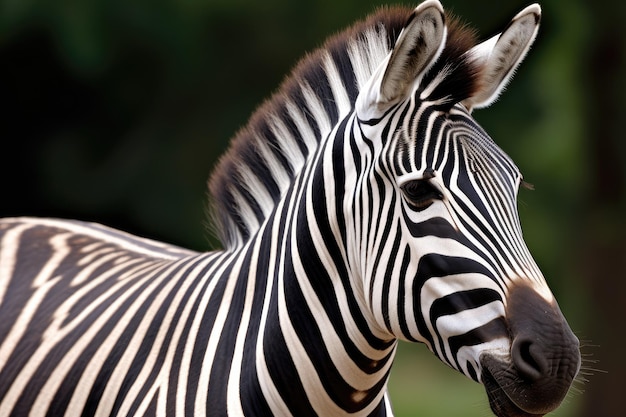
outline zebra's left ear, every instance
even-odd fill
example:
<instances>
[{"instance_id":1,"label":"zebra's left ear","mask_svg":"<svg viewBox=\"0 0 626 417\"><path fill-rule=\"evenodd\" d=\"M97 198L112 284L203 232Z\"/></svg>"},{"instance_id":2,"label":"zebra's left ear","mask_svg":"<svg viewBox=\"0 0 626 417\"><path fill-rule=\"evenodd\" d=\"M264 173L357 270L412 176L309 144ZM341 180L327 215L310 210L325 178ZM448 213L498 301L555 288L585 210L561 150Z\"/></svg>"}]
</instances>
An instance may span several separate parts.
<instances>
[{"instance_id":1,"label":"zebra's left ear","mask_svg":"<svg viewBox=\"0 0 626 417\"><path fill-rule=\"evenodd\" d=\"M503 32L476 46L467 52L469 59L475 62L483 70L479 82L479 87L472 96L462 102L469 110L486 107L493 103L499 96L528 52L536 37L538 31L541 14L541 7L537 4L532 4L515 16Z\"/></svg>"}]
</instances>

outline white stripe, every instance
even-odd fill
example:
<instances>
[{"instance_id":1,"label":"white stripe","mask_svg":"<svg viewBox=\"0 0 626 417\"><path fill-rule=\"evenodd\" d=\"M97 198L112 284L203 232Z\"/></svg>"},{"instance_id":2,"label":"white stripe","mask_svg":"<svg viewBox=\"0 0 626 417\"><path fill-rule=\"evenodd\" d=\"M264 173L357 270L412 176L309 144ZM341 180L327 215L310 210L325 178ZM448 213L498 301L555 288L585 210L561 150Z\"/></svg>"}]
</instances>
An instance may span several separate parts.
<instances>
[{"instance_id":1,"label":"white stripe","mask_svg":"<svg viewBox=\"0 0 626 417\"><path fill-rule=\"evenodd\" d=\"M264 331L266 328L270 302L274 284L274 277L284 274L284 269L285 243L283 238L281 249L278 248L278 239L272 239L271 244L270 253L277 254L277 256L270 257L268 268L268 277L265 292L266 296L263 305L256 344L255 359L259 383L263 396L266 400L274 416L289 416L290 412L283 400L278 390L274 384L265 360L264 341L265 335ZM284 204L289 204L288 207L287 219L291 219L294 203L282 200L276 210L282 212ZM280 227L280 222L273 223L272 236L278 236L278 231Z\"/></svg>"},{"instance_id":2,"label":"white stripe","mask_svg":"<svg viewBox=\"0 0 626 417\"><path fill-rule=\"evenodd\" d=\"M70 252L67 240L72 236L69 234L61 234L51 238L50 243L54 250L54 254L47 262L34 280L33 286L36 290L31 296L5 338L0 349L0 369L2 369L14 348L22 337L40 304L47 294L50 289L60 280L60 276L52 277L51 275L57 267Z\"/></svg>"},{"instance_id":3,"label":"white stripe","mask_svg":"<svg viewBox=\"0 0 626 417\"><path fill-rule=\"evenodd\" d=\"M292 119L297 128L299 133L307 147L308 153L308 159L313 155L318 146L318 143L316 139L313 131L306 118L302 113L302 110L297 107L296 105L289 101L286 106L289 115Z\"/></svg>"},{"instance_id":4,"label":"white stripe","mask_svg":"<svg viewBox=\"0 0 626 417\"><path fill-rule=\"evenodd\" d=\"M291 167L292 172L296 173L299 172L306 161L304 156L300 150L296 138L294 138L292 133L287 128L283 120L273 114L269 116L270 120L270 127L272 132L277 139L277 145L282 155L284 156ZM286 175L286 178L279 178L278 184L282 189L286 189L291 182L291 177ZM280 167L280 171L285 171L281 164L272 157L270 163L272 162ZM260 141L259 145L265 145L266 141ZM270 171L274 174L274 169L270 166Z\"/></svg>"},{"instance_id":5,"label":"white stripe","mask_svg":"<svg viewBox=\"0 0 626 417\"><path fill-rule=\"evenodd\" d=\"M237 416L243 416L244 414L241 404L240 392L241 382L241 376L245 343L249 325L250 318L256 281L258 259L255 255L250 263L251 267L249 272L245 277L241 275L240 279L247 279L247 281L244 298L242 317L238 327L233 356L229 376L227 382L227 411L228 415ZM262 240L257 238L257 243L253 249L254 253L258 253Z\"/></svg>"},{"instance_id":6,"label":"white stripe","mask_svg":"<svg viewBox=\"0 0 626 417\"><path fill-rule=\"evenodd\" d=\"M346 115L350 113L352 109L352 104L347 94L347 92L333 59L328 51L324 52L323 57L324 67L339 114L339 119L343 119Z\"/></svg>"},{"instance_id":7,"label":"white stripe","mask_svg":"<svg viewBox=\"0 0 626 417\"><path fill-rule=\"evenodd\" d=\"M0 306L2 303L14 272L15 264L19 247L20 247L20 239L24 231L28 229L31 226L23 224L19 226L10 228L9 231L5 233L0 243ZM0 352L0 369L2 369L2 361L4 357ZM11 226L8 222L5 226L9 227Z\"/></svg>"},{"instance_id":8,"label":"white stripe","mask_svg":"<svg viewBox=\"0 0 626 417\"><path fill-rule=\"evenodd\" d=\"M327 113L321 100L315 92L313 88L307 83L303 83L301 86L301 90L305 99L307 106L313 117L318 124L322 138L326 140L329 133L330 133L333 127Z\"/></svg>"},{"instance_id":9,"label":"white stripe","mask_svg":"<svg viewBox=\"0 0 626 417\"><path fill-rule=\"evenodd\" d=\"M195 311L193 311L194 315L193 320L190 326L187 338L183 344L184 348L181 360L178 382L176 409L176 415L180 416L185 415L185 405L186 397L190 375L190 371L197 372L191 369L191 363L196 341L200 332L203 318L216 286L221 280L217 277L222 277L226 269L231 263L236 261L237 257L242 255L229 254L228 258L220 260L205 274L211 280L201 294L201 298ZM198 290L202 289L203 285L199 285ZM203 389L199 384L198 386L199 391ZM198 416L204 415L204 410L201 414L196 415ZM188 304L193 306L193 303Z\"/></svg>"},{"instance_id":10,"label":"white stripe","mask_svg":"<svg viewBox=\"0 0 626 417\"><path fill-rule=\"evenodd\" d=\"M207 346L204 355L200 371L200 375L198 383L198 389L194 407L194 416L200 417L205 415L209 389L211 380L210 379L211 372L218 346L221 339L221 334L225 329L224 325L228 317L230 308L234 298L234 290L238 281L241 270L242 256L232 265L232 269L226 281L226 285L220 303L209 337ZM249 248L249 243L240 253L245 254ZM226 381L220 381L217 383L226 383Z\"/></svg>"}]
</instances>

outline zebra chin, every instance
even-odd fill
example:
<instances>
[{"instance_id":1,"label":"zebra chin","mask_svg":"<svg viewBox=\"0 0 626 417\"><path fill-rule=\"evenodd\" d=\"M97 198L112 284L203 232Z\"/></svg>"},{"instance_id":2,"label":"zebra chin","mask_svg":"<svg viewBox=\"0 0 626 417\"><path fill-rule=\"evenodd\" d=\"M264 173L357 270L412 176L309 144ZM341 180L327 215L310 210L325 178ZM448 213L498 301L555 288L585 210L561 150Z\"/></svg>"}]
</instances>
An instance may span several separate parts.
<instances>
[{"instance_id":1,"label":"zebra chin","mask_svg":"<svg viewBox=\"0 0 626 417\"><path fill-rule=\"evenodd\" d=\"M556 409L567 394L572 383L580 368L581 361L578 340L571 330L555 301L549 302L535 292L530 286L516 285L509 292L506 310L506 315L511 341L510 354L505 356L487 353L481 354L480 361L482 370L481 379L487 393L491 409L499 417L519 417L542 416Z\"/></svg>"}]
</instances>

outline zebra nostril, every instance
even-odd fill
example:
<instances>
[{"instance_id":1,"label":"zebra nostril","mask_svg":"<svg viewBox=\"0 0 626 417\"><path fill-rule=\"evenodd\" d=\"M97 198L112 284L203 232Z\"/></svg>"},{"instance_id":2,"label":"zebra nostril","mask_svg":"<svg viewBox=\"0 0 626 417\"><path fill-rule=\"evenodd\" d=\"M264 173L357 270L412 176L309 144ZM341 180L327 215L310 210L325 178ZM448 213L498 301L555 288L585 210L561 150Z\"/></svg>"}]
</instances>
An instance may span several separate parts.
<instances>
[{"instance_id":1,"label":"zebra nostril","mask_svg":"<svg viewBox=\"0 0 626 417\"><path fill-rule=\"evenodd\" d=\"M549 370L548 362L544 350L538 342L531 337L527 336L517 336L513 342L511 350L511 355L513 363L518 372L519 376L531 382L537 381L545 376Z\"/></svg>"}]
</instances>

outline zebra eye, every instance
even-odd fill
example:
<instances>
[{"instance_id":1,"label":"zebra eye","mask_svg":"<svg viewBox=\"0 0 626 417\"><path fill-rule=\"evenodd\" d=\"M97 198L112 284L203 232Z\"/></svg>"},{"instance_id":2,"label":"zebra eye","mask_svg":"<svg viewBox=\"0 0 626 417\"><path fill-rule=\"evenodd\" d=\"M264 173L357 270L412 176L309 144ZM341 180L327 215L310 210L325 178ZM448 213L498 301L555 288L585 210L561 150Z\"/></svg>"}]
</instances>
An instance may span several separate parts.
<instances>
[{"instance_id":1,"label":"zebra eye","mask_svg":"<svg viewBox=\"0 0 626 417\"><path fill-rule=\"evenodd\" d=\"M434 201L443 199L442 193L436 188L433 185L428 179L423 179L421 180L415 180L409 181L402 186L401 188L406 198L411 206L418 211L426 210Z\"/></svg>"}]
</instances>

